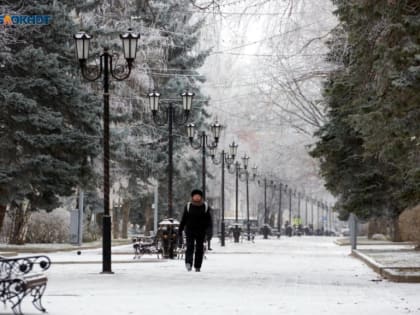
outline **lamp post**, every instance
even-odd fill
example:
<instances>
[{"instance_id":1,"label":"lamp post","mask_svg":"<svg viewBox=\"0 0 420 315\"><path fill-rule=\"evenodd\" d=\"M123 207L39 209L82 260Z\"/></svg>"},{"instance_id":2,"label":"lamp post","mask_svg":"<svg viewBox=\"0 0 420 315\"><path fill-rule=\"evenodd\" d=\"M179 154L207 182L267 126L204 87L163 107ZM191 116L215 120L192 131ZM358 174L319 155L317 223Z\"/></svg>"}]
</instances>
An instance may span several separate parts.
<instances>
[{"instance_id":1,"label":"lamp post","mask_svg":"<svg viewBox=\"0 0 420 315\"><path fill-rule=\"evenodd\" d=\"M298 223L299 225L299 221L301 218L301 198L302 196L300 192L298 192L296 196L297 196L298 200Z\"/></svg>"},{"instance_id":2,"label":"lamp post","mask_svg":"<svg viewBox=\"0 0 420 315\"><path fill-rule=\"evenodd\" d=\"M235 163L236 181L236 197L235 220L236 223L235 228L234 241L239 242L240 233L238 225L238 189L239 180L245 182L246 182L246 197L247 219L247 228L248 240L250 240L250 229L249 206L249 177L248 166L250 157L245 154L242 158L243 168L238 161Z\"/></svg>"},{"instance_id":3,"label":"lamp post","mask_svg":"<svg viewBox=\"0 0 420 315\"><path fill-rule=\"evenodd\" d=\"M264 216L263 235L264 239L268 239L268 217L267 198L267 186L272 187L274 184L272 180L269 184L268 181L268 180L266 176L264 176L263 181L258 180L257 182L260 187L264 187Z\"/></svg>"},{"instance_id":4,"label":"lamp post","mask_svg":"<svg viewBox=\"0 0 420 315\"><path fill-rule=\"evenodd\" d=\"M221 246L225 246L225 203L224 192L225 170L225 164L230 165L234 162L237 152L238 145L234 142L229 145L229 154L223 150L220 155L220 160L216 159L215 154L215 150L211 150L211 154L212 160L215 165L221 165L221 217L222 215L221 222Z\"/></svg>"},{"instance_id":5,"label":"lamp post","mask_svg":"<svg viewBox=\"0 0 420 315\"><path fill-rule=\"evenodd\" d=\"M321 202L317 201L317 236L320 232L319 225L319 211L320 203Z\"/></svg>"},{"instance_id":6,"label":"lamp post","mask_svg":"<svg viewBox=\"0 0 420 315\"><path fill-rule=\"evenodd\" d=\"M242 158L243 163L245 172L246 192L246 197L247 225L247 240L250 241L251 239L250 222L250 218L249 199L249 173L248 169L249 161L250 157L245 154Z\"/></svg>"},{"instance_id":7,"label":"lamp post","mask_svg":"<svg viewBox=\"0 0 420 315\"><path fill-rule=\"evenodd\" d=\"M334 236L333 232L335 232L334 219L333 211L333 207L330 203L329 210L330 208L330 214L329 218L330 226L331 235Z\"/></svg>"},{"instance_id":8,"label":"lamp post","mask_svg":"<svg viewBox=\"0 0 420 315\"><path fill-rule=\"evenodd\" d=\"M160 94L154 90L153 92L149 93L149 103L153 118L154 123L159 126L168 125L168 173L168 217L173 218L173 125L184 125L187 121L192 108L192 102L194 93L186 91L181 94L183 111L182 115L178 115L174 105L171 101L167 107L163 109L164 114L163 118L159 117L158 113L160 109L159 98L160 100Z\"/></svg>"},{"instance_id":9,"label":"lamp post","mask_svg":"<svg viewBox=\"0 0 420 315\"><path fill-rule=\"evenodd\" d=\"M323 212L322 217L324 229L324 236L327 236L328 234L328 208L324 200L323 205Z\"/></svg>"},{"instance_id":10,"label":"lamp post","mask_svg":"<svg viewBox=\"0 0 420 315\"><path fill-rule=\"evenodd\" d=\"M236 161L234 164L234 168L231 168L232 165L228 165L228 172L231 174L235 174L235 223L239 222L238 221L238 190L239 174L240 170L241 172L241 167L240 162Z\"/></svg>"},{"instance_id":11,"label":"lamp post","mask_svg":"<svg viewBox=\"0 0 420 315\"><path fill-rule=\"evenodd\" d=\"M242 169L242 168L239 161L236 161L233 168L230 167L231 165L228 166L228 172L231 174L235 174L235 219L234 238L234 242L237 243L239 242L240 233L238 225L238 205L239 183L239 174L241 173Z\"/></svg>"},{"instance_id":12,"label":"lamp post","mask_svg":"<svg viewBox=\"0 0 420 315\"><path fill-rule=\"evenodd\" d=\"M293 231L292 224L292 189L290 188L288 189L289 197L289 237L293 236L292 235L292 229Z\"/></svg>"},{"instance_id":13,"label":"lamp post","mask_svg":"<svg viewBox=\"0 0 420 315\"><path fill-rule=\"evenodd\" d=\"M202 153L202 186L203 196L205 199L206 193L206 149L212 150L217 148L217 146L220 136L220 132L222 127L216 120L211 126L211 131L213 135L214 141L211 143L208 142L208 136L205 131L201 131L200 139L198 143L194 142L195 125L191 123L187 127L188 136L190 143L191 147L197 150L201 149Z\"/></svg>"},{"instance_id":14,"label":"lamp post","mask_svg":"<svg viewBox=\"0 0 420 315\"><path fill-rule=\"evenodd\" d=\"M281 182L279 185L279 205L277 225L278 227L278 237L279 239L281 235L282 217L282 199L283 185Z\"/></svg>"},{"instance_id":15,"label":"lamp post","mask_svg":"<svg viewBox=\"0 0 420 315\"><path fill-rule=\"evenodd\" d=\"M288 192L289 196L289 224L291 227L292 223L292 190L291 188L287 188L287 184L286 187L286 191Z\"/></svg>"},{"instance_id":16,"label":"lamp post","mask_svg":"<svg viewBox=\"0 0 420 315\"><path fill-rule=\"evenodd\" d=\"M311 221L312 231L312 235L314 235L315 228L314 225L314 206L315 200L314 198L310 198L311 202Z\"/></svg>"},{"instance_id":17,"label":"lamp post","mask_svg":"<svg viewBox=\"0 0 420 315\"><path fill-rule=\"evenodd\" d=\"M104 130L103 141L104 154L103 163L104 167L103 171L104 181L104 204L103 227L103 258L102 273L112 273L111 258L111 227L110 204L109 162L110 154L109 142L110 134L109 96L109 85L111 77L118 81L125 80L130 76L134 61L136 57L137 47L138 40L140 36L129 29L127 33L119 35L122 41L123 50L127 65L120 71L120 66L117 71L114 62L114 56L109 51L109 47L104 47L102 54L99 55L99 67L94 67L88 66L87 62L89 57L89 44L92 37L84 32L80 32L74 35L76 51L76 55L81 69L82 76L89 81L95 81L103 77L103 87L104 91L103 96L104 103L103 112L103 125Z\"/></svg>"},{"instance_id":18,"label":"lamp post","mask_svg":"<svg viewBox=\"0 0 420 315\"><path fill-rule=\"evenodd\" d=\"M324 204L325 215L323 215L324 229L324 235L328 236L329 229L328 210L328 206L325 202L325 200L323 206Z\"/></svg>"}]
</instances>

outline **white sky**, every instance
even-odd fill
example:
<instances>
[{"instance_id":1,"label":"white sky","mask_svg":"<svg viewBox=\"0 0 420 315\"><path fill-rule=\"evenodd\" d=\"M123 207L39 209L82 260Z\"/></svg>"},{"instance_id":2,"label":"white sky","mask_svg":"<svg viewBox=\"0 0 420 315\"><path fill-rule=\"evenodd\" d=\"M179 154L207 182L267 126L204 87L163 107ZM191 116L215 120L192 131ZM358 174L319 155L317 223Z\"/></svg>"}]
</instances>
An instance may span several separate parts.
<instances>
[{"instance_id":1,"label":"white sky","mask_svg":"<svg viewBox=\"0 0 420 315\"><path fill-rule=\"evenodd\" d=\"M207 60L202 72L208 77L203 89L212 97L210 111L220 119L227 127L219 147L226 148L235 138L239 143L239 151L241 155L246 151L251 157L251 164L257 164L262 172L275 174L285 182L301 191L305 190L309 195L332 202L333 198L326 192L318 175L317 163L308 156L306 145L314 142L313 138L301 134L278 120L279 111L275 107L263 105L261 101L261 92L258 87L266 89L265 81L270 81L270 74L278 72L279 76L283 75L271 61L275 60L265 55L294 54L298 56L286 61L287 65L297 75L324 67L323 56L317 56L328 51L322 42L315 40L302 54L300 51L303 45L312 39L324 35L337 24L332 12L331 0L323 0L317 3L299 0L281 2L269 0L266 5L258 6L242 11L256 1L246 0L236 2L232 5L221 8L223 15L210 15L207 20L207 31L203 31L202 47L213 47L213 54ZM305 91L310 99L321 98L320 81L314 81ZM227 201L234 206L234 200ZM242 17L240 12L246 12Z\"/></svg>"}]
</instances>

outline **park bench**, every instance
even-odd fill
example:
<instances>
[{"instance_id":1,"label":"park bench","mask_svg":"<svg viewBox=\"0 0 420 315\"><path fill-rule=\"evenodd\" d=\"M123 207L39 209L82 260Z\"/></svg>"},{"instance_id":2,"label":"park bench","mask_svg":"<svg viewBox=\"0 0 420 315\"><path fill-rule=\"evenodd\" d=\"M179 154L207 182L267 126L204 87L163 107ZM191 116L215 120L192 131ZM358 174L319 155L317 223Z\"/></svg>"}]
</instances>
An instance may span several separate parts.
<instances>
[{"instance_id":1,"label":"park bench","mask_svg":"<svg viewBox=\"0 0 420 315\"><path fill-rule=\"evenodd\" d=\"M133 259L140 259L142 256L146 254L157 255L158 260L159 259L162 252L162 251L159 247L159 243L156 237L150 238L152 237L133 237L133 241L134 257Z\"/></svg>"},{"instance_id":2,"label":"park bench","mask_svg":"<svg viewBox=\"0 0 420 315\"><path fill-rule=\"evenodd\" d=\"M47 276L43 271L47 270L51 264L49 257L45 256L34 256L10 258L2 257L0 255L0 301L5 304L10 303L13 313L17 315L22 315L21 304L25 297L29 296L33 297L32 302L35 307L42 312L46 312L46 310L42 305L41 300L46 288L47 280Z\"/></svg>"},{"instance_id":3,"label":"park bench","mask_svg":"<svg viewBox=\"0 0 420 315\"><path fill-rule=\"evenodd\" d=\"M245 232L241 234L241 242L242 244L243 240L246 240L247 242L248 238L248 234L249 233ZM249 235L249 238L252 243L255 243L255 234L251 232Z\"/></svg>"}]
</instances>

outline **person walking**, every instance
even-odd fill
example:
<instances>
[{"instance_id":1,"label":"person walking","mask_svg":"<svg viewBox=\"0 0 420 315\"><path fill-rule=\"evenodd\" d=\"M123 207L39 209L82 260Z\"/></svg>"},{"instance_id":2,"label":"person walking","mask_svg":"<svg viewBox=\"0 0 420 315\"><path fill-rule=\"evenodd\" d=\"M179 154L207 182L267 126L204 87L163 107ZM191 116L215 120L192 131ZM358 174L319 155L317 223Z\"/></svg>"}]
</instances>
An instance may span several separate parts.
<instances>
[{"instance_id":1,"label":"person walking","mask_svg":"<svg viewBox=\"0 0 420 315\"><path fill-rule=\"evenodd\" d=\"M193 264L197 273L201 270L204 252L204 243L209 232L212 227L212 223L211 210L207 203L203 200L203 191L196 189L191 192L191 201L185 205L179 228L180 237L182 238L182 233L185 228L186 240L185 265L187 270L191 272Z\"/></svg>"}]
</instances>

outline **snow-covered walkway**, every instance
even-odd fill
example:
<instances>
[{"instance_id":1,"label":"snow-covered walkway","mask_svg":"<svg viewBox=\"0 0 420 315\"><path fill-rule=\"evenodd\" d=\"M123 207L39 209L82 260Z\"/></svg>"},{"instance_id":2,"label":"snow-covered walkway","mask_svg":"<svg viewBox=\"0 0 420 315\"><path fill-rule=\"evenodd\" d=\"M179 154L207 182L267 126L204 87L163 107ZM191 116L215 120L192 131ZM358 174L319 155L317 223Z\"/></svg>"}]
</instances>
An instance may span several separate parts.
<instances>
[{"instance_id":1,"label":"snow-covered walkway","mask_svg":"<svg viewBox=\"0 0 420 315\"><path fill-rule=\"evenodd\" d=\"M251 314L272 315L286 314L313 315L321 314L354 315L383 315L420 314L420 285L392 283L385 280L381 281L376 274L360 261L349 255L349 248L333 245L333 238L310 237L265 240L257 239L255 244L244 243L236 244L228 242L224 249L214 244L214 251L208 254L201 273L186 272L183 261L176 260L153 263L113 263L114 275L100 275L101 264L54 264L49 271L49 283L43 301L50 315L124 315L128 314L157 315L182 315ZM64 253L50 254L53 260L75 259L76 253ZM100 251L90 250L82 253L78 258L100 256ZM28 302L22 307L25 314L38 314ZM114 260L133 256L113 255Z\"/></svg>"}]
</instances>

